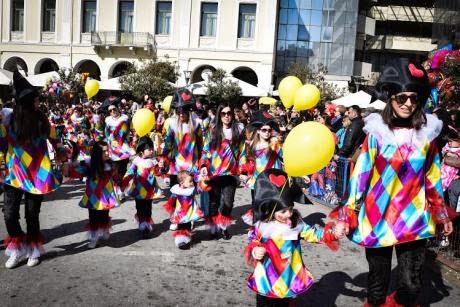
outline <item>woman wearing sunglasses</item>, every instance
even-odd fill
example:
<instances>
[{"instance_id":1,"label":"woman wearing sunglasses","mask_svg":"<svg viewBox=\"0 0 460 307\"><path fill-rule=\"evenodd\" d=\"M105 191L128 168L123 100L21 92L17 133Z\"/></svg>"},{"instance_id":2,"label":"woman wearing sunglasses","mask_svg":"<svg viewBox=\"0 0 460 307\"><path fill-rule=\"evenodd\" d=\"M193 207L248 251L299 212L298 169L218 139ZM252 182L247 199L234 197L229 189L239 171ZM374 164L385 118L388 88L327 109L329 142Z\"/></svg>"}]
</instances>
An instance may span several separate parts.
<instances>
[{"instance_id":1,"label":"woman wearing sunglasses","mask_svg":"<svg viewBox=\"0 0 460 307\"><path fill-rule=\"evenodd\" d=\"M346 205L339 208L336 230L339 235L349 234L352 241L365 247L365 252L369 267L367 299L365 306L379 306L385 303L392 306L414 306L421 288L426 248L426 239L435 236L436 223L443 224L442 230L445 236L452 232L452 224L449 220L444 203L441 181L440 162L435 140L442 128L442 122L429 114L424 114L423 108L430 91L426 73L420 66L416 66L407 60L401 60L387 64L384 68L380 79L376 86L377 93L387 104L381 115L373 114L366 117L364 130L367 135L350 181L349 197ZM391 264L393 249L396 249L399 275L396 291L387 296L392 268Z\"/></svg>"},{"instance_id":2,"label":"woman wearing sunglasses","mask_svg":"<svg viewBox=\"0 0 460 307\"><path fill-rule=\"evenodd\" d=\"M128 138L129 134L129 120L127 115L121 114L116 104L111 104L108 109L110 115L105 118L105 132L104 132L107 142L108 147L109 159L114 162L114 167L116 171L116 176L115 176L117 187L121 186L121 180L126 172L129 158L135 154L134 149L130 147ZM120 189L120 197L123 197Z\"/></svg>"},{"instance_id":3,"label":"woman wearing sunglasses","mask_svg":"<svg viewBox=\"0 0 460 307\"><path fill-rule=\"evenodd\" d=\"M239 174L239 160L243 154L244 145L243 124L237 123L234 117L234 111L230 104L226 103L220 105L217 110L216 120L205 138L203 150L203 158L201 164L201 175L210 177L209 185L211 186L209 198L209 215L208 222L210 227L211 237L216 239L221 235L225 240L229 240L231 236L227 228L232 222L231 214L233 206L235 192L239 182L237 175Z\"/></svg>"},{"instance_id":4,"label":"woman wearing sunglasses","mask_svg":"<svg viewBox=\"0 0 460 307\"><path fill-rule=\"evenodd\" d=\"M242 171L246 173L240 174L240 179L250 188L252 201L254 201L254 186L258 175L267 169L282 169L282 143L278 137L273 136L273 132L279 129L278 125L273 117L269 113L261 111L256 111L252 116L250 124L248 128L253 131L252 138L248 144L247 142L245 151L246 155L242 161L243 164ZM253 221L253 210L249 209L247 213L243 217L243 219L247 224L252 225Z\"/></svg>"}]
</instances>

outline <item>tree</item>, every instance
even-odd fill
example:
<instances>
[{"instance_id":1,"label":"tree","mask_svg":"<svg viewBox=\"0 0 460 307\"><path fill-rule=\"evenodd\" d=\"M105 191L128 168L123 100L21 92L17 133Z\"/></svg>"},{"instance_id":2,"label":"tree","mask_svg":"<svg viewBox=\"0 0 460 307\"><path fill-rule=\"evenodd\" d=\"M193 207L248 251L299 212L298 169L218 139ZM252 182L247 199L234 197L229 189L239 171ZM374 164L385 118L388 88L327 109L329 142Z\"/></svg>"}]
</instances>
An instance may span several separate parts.
<instances>
[{"instance_id":1,"label":"tree","mask_svg":"<svg viewBox=\"0 0 460 307\"><path fill-rule=\"evenodd\" d=\"M209 81L207 91L208 98L211 103L218 105L222 103L227 102L233 105L238 104L241 96L242 95L242 91L238 83L228 79L225 79L226 75L226 71L220 68L215 71L212 74Z\"/></svg>"},{"instance_id":2,"label":"tree","mask_svg":"<svg viewBox=\"0 0 460 307\"><path fill-rule=\"evenodd\" d=\"M331 101L344 95L346 90L344 89L339 89L337 85L325 81L325 76L328 72L326 66L322 64L318 64L317 66L312 66L308 64L300 63L295 63L288 67L288 75L296 76L301 80L303 84L313 84L317 86L321 93L321 98L320 103Z\"/></svg>"},{"instance_id":3,"label":"tree","mask_svg":"<svg viewBox=\"0 0 460 307\"><path fill-rule=\"evenodd\" d=\"M60 68L58 72L60 82L64 88L62 90L65 97L66 91L70 91L69 95L78 99L82 99L85 98L84 81L85 81L82 75L72 68Z\"/></svg>"},{"instance_id":4,"label":"tree","mask_svg":"<svg viewBox=\"0 0 460 307\"><path fill-rule=\"evenodd\" d=\"M174 93L174 84L177 80L178 76L177 70L175 64L168 61L159 61L156 56L152 59L148 60L139 60L140 64L133 65L129 67L125 75L120 77L121 90L129 92L135 97L140 98L147 94L154 102L162 101L165 97Z\"/></svg>"}]
</instances>

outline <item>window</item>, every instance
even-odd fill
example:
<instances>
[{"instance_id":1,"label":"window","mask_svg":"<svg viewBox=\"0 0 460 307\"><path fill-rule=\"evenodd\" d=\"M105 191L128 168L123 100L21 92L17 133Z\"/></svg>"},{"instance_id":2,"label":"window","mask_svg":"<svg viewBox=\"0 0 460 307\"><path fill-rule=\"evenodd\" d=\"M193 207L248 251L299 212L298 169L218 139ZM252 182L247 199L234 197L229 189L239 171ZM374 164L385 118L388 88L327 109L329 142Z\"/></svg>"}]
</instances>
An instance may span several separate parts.
<instances>
[{"instance_id":1,"label":"window","mask_svg":"<svg viewBox=\"0 0 460 307\"><path fill-rule=\"evenodd\" d=\"M24 29L24 0L16 0L11 4L13 5L12 12L12 31L21 31L21 33Z\"/></svg>"},{"instance_id":2,"label":"window","mask_svg":"<svg viewBox=\"0 0 460 307\"><path fill-rule=\"evenodd\" d=\"M200 32L201 36L205 36L214 37L216 36L217 24L217 12L218 4L216 3L208 3L204 2L202 3L201 12L201 30Z\"/></svg>"},{"instance_id":3,"label":"window","mask_svg":"<svg viewBox=\"0 0 460 307\"><path fill-rule=\"evenodd\" d=\"M96 30L96 17L97 19L96 10L96 1L84 1L83 4L83 21L82 32L86 33L91 32L95 32Z\"/></svg>"},{"instance_id":4,"label":"window","mask_svg":"<svg viewBox=\"0 0 460 307\"><path fill-rule=\"evenodd\" d=\"M43 18L42 31L47 32L54 32L55 30L56 10L55 11L56 5L56 1L54 0L44 0L43 3Z\"/></svg>"},{"instance_id":5,"label":"window","mask_svg":"<svg viewBox=\"0 0 460 307\"><path fill-rule=\"evenodd\" d=\"M255 34L256 4L240 4L239 13L239 25L238 38L254 38Z\"/></svg>"},{"instance_id":6,"label":"window","mask_svg":"<svg viewBox=\"0 0 460 307\"><path fill-rule=\"evenodd\" d=\"M172 2L170 1L159 1L157 2L156 11L156 28L155 32L156 34L165 35L169 35L171 32Z\"/></svg>"},{"instance_id":7,"label":"window","mask_svg":"<svg viewBox=\"0 0 460 307\"><path fill-rule=\"evenodd\" d=\"M119 32L124 33L129 33L133 32L134 7L134 1L120 1L119 6L119 26L118 28Z\"/></svg>"}]
</instances>

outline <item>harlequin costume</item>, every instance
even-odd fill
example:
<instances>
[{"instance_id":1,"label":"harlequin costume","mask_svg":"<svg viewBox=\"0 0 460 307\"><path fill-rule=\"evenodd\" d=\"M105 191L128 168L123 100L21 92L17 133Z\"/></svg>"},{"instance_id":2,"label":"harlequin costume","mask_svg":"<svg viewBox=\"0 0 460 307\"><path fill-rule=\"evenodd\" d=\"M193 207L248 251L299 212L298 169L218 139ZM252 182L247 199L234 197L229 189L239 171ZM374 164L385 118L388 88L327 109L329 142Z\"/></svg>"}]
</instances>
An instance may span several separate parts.
<instances>
[{"instance_id":1,"label":"harlequin costume","mask_svg":"<svg viewBox=\"0 0 460 307\"><path fill-rule=\"evenodd\" d=\"M105 162L103 172L98 176L90 177L90 159L83 161L75 161L72 166L74 172L87 177L85 184L85 191L79 202L79 207L88 209L89 213L89 222L87 226L89 241L96 241L103 236L108 238L111 226L111 223L109 215L109 210L120 206L120 202L115 192L113 178L113 170L110 162Z\"/></svg>"},{"instance_id":2,"label":"harlequin costume","mask_svg":"<svg viewBox=\"0 0 460 307\"><path fill-rule=\"evenodd\" d=\"M209 215L207 219L212 238L216 238L220 231L225 239L231 239L227 229L232 224L233 220L231 213L233 206L235 192L240 180L236 176L240 174L241 170L240 166L244 164L244 160L245 154L244 149L244 141L242 136L243 124L237 124L238 136L238 144L232 146L232 129L227 129L227 136L223 136L220 146L213 144L213 129L210 130L205 138L203 149L203 153L200 165L207 168L210 180L208 185L212 188L209 194Z\"/></svg>"},{"instance_id":3,"label":"harlequin costume","mask_svg":"<svg viewBox=\"0 0 460 307\"><path fill-rule=\"evenodd\" d=\"M190 247L192 230L191 232L191 223L198 220L204 216L195 199L196 192L195 187L183 188L176 184L171 189L171 196L167 203L164 206L167 212L171 214L170 222L178 225L177 229L173 233L176 246L182 249L187 249Z\"/></svg>"},{"instance_id":4,"label":"harlequin costume","mask_svg":"<svg viewBox=\"0 0 460 307\"><path fill-rule=\"evenodd\" d=\"M135 198L137 212L135 216L139 224L139 230L143 232L147 235L152 229L153 222L152 217L152 200L162 197L161 191L157 185L155 179L156 161L151 158L143 158L139 156L136 156L130 165L124 177L122 186L125 191L125 195ZM138 154L143 152L147 148L151 148L153 151L153 141L148 137L145 136L140 139L136 150Z\"/></svg>"},{"instance_id":5,"label":"harlequin costume","mask_svg":"<svg viewBox=\"0 0 460 307\"><path fill-rule=\"evenodd\" d=\"M128 141L129 129L129 120L127 115L122 114L116 118L110 116L105 119L106 126L105 129L105 135L108 145L109 152L109 156L112 161L119 161L129 159L129 157L135 154L134 150L130 146Z\"/></svg>"},{"instance_id":6,"label":"harlequin costume","mask_svg":"<svg viewBox=\"0 0 460 307\"><path fill-rule=\"evenodd\" d=\"M262 172L256 181L254 207L255 223L249 232L249 243L244 251L248 263L254 267L254 272L248 277L247 286L257 294L257 305L264 304L287 303L285 299L292 299L309 289L313 283L313 277L304 264L302 258L300 238L312 243L325 243L335 250L338 246L334 243L337 239L332 232L331 225L327 225L324 229L310 226L304 223L299 215L291 218L297 219L297 223L294 227L289 223L282 223L273 219L275 212L294 206L294 200L301 195L301 191L282 170L272 169ZM255 259L253 252L255 247L263 247L267 250L265 256L260 260Z\"/></svg>"},{"instance_id":7,"label":"harlequin costume","mask_svg":"<svg viewBox=\"0 0 460 307\"><path fill-rule=\"evenodd\" d=\"M368 285L368 305L380 305L390 300L396 304L414 304L420 291L425 251L425 239L435 236L435 223L447 223L449 219L444 205L440 169L440 161L435 140L442 128L442 122L431 115L426 114L426 123L418 130L413 127L411 118L405 119L393 117L393 130L388 127L379 114L371 114L366 119L364 130L367 135L353 173L349 183L349 197L345 206L338 208L338 219L350 224L350 240L365 247L367 260L369 264ZM418 94L418 102L415 111L422 108L429 94L428 83L424 69L405 60L398 62L391 62L386 65L376 86L377 93L385 100L395 99L390 96L403 92L414 92ZM398 261L399 279L396 293L386 297L391 274L391 261L394 245Z\"/></svg>"},{"instance_id":8,"label":"harlequin costume","mask_svg":"<svg viewBox=\"0 0 460 307\"><path fill-rule=\"evenodd\" d=\"M43 250L43 238L40 233L39 220L39 214L43 196L54 191L60 186L62 179L61 174L52 168L47 143L49 139L57 147L56 134L45 115L34 108L34 101L38 94L34 87L16 71L13 76L13 80L16 93L17 108L22 108L23 112L35 112L35 116L41 119L40 123L43 134L31 140L19 141L12 119L8 126L0 125L0 149L4 155L7 173L2 180L5 192L5 200L3 210L8 237L4 240L5 252L10 258L5 265L9 268L16 266L19 261L20 257L27 255L29 259L28 266L36 265ZM19 223L19 215L20 203L24 194L27 226L27 235L23 232Z\"/></svg>"}]
</instances>

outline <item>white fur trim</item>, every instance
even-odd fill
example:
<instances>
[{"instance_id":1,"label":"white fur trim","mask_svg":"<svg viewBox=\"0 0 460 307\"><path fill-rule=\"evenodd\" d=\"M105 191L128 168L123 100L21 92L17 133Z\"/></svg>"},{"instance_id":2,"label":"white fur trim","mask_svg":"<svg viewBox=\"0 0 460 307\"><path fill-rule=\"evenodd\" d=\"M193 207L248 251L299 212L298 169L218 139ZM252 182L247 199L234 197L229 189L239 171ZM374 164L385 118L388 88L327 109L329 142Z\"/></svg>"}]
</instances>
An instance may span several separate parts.
<instances>
[{"instance_id":1,"label":"white fur trim","mask_svg":"<svg viewBox=\"0 0 460 307\"><path fill-rule=\"evenodd\" d=\"M214 234L217 233L219 228L218 227L217 225L211 224L213 225L209 225L209 231L212 233L210 234Z\"/></svg>"},{"instance_id":2,"label":"white fur trim","mask_svg":"<svg viewBox=\"0 0 460 307\"><path fill-rule=\"evenodd\" d=\"M42 248L38 248L34 247L36 248L29 248L28 250L27 257L30 258L38 258L44 253L44 249Z\"/></svg>"},{"instance_id":3,"label":"white fur trim","mask_svg":"<svg viewBox=\"0 0 460 307\"><path fill-rule=\"evenodd\" d=\"M193 194L195 189L194 187L188 188L182 188L177 184L170 189L171 193L182 196L189 196Z\"/></svg>"},{"instance_id":4,"label":"white fur trim","mask_svg":"<svg viewBox=\"0 0 460 307\"><path fill-rule=\"evenodd\" d=\"M9 247L6 248L5 253L6 255L12 257L10 256L22 257L26 255L27 253L27 248L23 245L20 246L22 247L16 249Z\"/></svg>"},{"instance_id":5,"label":"white fur trim","mask_svg":"<svg viewBox=\"0 0 460 307\"><path fill-rule=\"evenodd\" d=\"M365 125L363 129L365 133L369 134L375 137L379 142L384 143L394 143L396 142L394 134L384 122L380 114L376 113L372 113L365 118ZM437 119L434 115L426 114L427 122L420 130L416 131L415 136L416 134L417 143L422 144L425 142L430 142L434 140L440 133L442 129L443 124L441 120Z\"/></svg>"},{"instance_id":6,"label":"white fur trim","mask_svg":"<svg viewBox=\"0 0 460 307\"><path fill-rule=\"evenodd\" d=\"M175 239L175 245L177 246L181 243L187 243L191 242L191 237L187 236L182 236L182 235L180 236L176 236Z\"/></svg>"},{"instance_id":7,"label":"white fur trim","mask_svg":"<svg viewBox=\"0 0 460 307\"><path fill-rule=\"evenodd\" d=\"M139 230L142 231L146 229L149 229L147 230L152 231L153 227L152 229L152 225L146 222L141 222L139 225Z\"/></svg>"}]
</instances>

